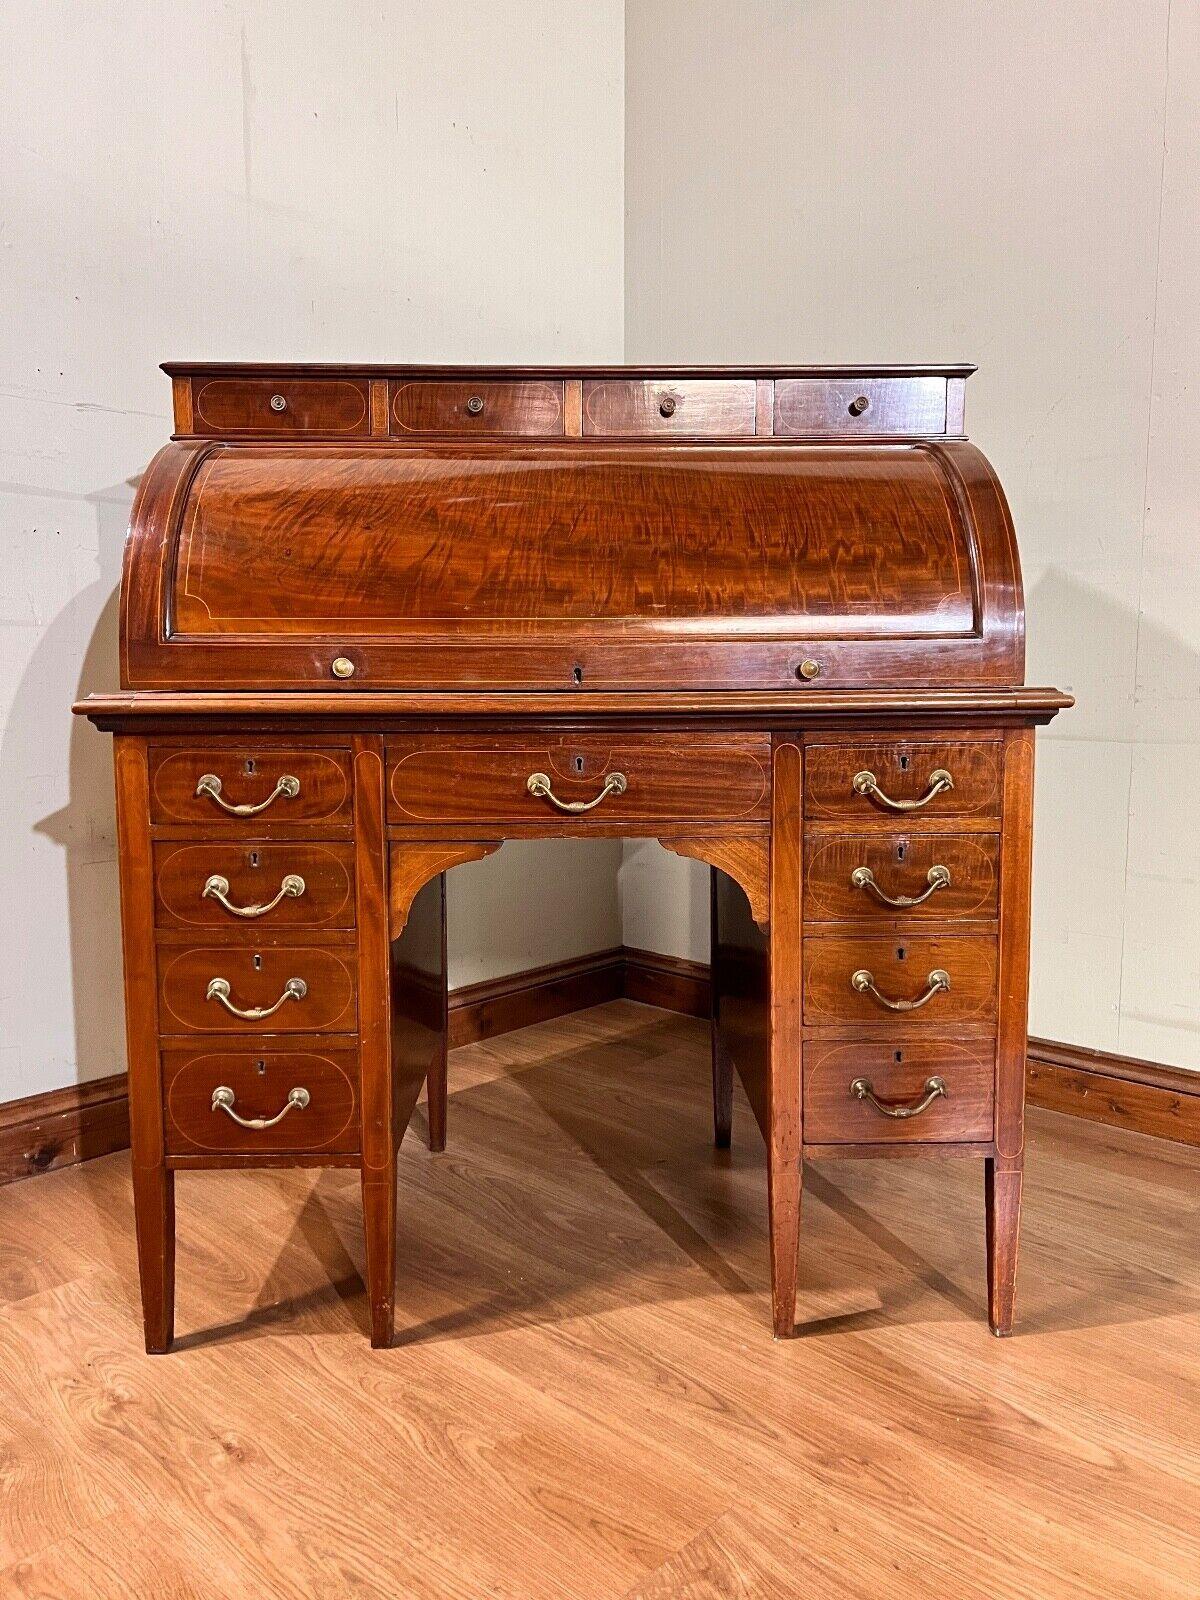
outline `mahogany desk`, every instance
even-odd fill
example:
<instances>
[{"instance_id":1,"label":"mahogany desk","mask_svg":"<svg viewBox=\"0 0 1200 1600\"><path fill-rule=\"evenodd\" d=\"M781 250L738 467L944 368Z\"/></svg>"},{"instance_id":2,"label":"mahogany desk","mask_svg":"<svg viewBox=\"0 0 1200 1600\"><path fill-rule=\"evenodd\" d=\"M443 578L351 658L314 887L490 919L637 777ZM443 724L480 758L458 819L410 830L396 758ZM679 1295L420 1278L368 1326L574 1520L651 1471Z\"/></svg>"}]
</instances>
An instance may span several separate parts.
<instances>
[{"instance_id":1,"label":"mahogany desk","mask_svg":"<svg viewBox=\"0 0 1200 1600\"><path fill-rule=\"evenodd\" d=\"M427 1079L431 1145L444 1145L446 1094L445 870L520 837L648 836L711 865L713 884L713 1079L716 1143L729 1142L732 1071L738 1071L767 1147L774 1333L793 1332L803 1157L972 1155L984 1161L990 1326L1011 1331L1022 1172L1034 728L1071 702L1055 690L1025 688L1021 576L1011 520L995 474L962 432L966 367L849 369L455 369L172 366L176 433L144 474L132 515L122 586L121 690L75 707L115 737L134 1187L147 1350L166 1351L173 1336L174 1172L191 1168L343 1165L361 1170L372 1343L393 1336L397 1148Z\"/></svg>"}]
</instances>

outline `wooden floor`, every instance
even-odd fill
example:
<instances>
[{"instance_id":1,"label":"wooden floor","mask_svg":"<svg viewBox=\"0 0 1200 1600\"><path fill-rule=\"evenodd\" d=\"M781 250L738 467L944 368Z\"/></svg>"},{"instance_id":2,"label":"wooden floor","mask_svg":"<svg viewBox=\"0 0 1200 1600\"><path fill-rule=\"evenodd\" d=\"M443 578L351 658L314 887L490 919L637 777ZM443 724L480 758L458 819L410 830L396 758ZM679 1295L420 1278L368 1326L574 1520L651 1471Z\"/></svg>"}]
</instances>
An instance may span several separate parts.
<instances>
[{"instance_id":1,"label":"wooden floor","mask_svg":"<svg viewBox=\"0 0 1200 1600\"><path fill-rule=\"evenodd\" d=\"M739 1097L731 1155L710 1148L706 1029L697 1022L621 1001L457 1052L451 1062L450 1149L433 1158L410 1133L401 1163L399 1337L390 1353L368 1349L355 1173L186 1174L179 1179L179 1348L168 1358L141 1355L127 1156L114 1156L0 1190L0 1595L85 1598L346 1597L433 1600L904 1597L1196 1596L1200 1591L1200 1170L1199 1153L1039 1112L1031 1120L1018 1337L997 1342L984 1323L981 1168L977 1163L826 1163L808 1170L801 1254L801 1337L770 1340L763 1149Z\"/></svg>"}]
</instances>

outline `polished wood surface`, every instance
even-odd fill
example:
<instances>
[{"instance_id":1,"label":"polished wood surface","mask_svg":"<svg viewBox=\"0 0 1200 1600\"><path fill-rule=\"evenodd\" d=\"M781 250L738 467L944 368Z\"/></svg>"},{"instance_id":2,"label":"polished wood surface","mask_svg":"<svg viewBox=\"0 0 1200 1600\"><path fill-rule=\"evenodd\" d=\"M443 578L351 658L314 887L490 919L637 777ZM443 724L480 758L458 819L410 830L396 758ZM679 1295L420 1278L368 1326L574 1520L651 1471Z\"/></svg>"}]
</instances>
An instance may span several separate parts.
<instances>
[{"instance_id":1,"label":"polished wood surface","mask_svg":"<svg viewBox=\"0 0 1200 1600\"><path fill-rule=\"evenodd\" d=\"M802 1156L946 1152L985 1160L993 1327L1010 1328L1019 1211L1032 729L1070 701L1053 690L1025 689L1022 584L1011 518L994 472L962 433L965 367L797 369L256 368L172 365L177 435L143 474L132 514L122 590L121 692L79 707L126 744L127 989L157 996L130 1036L138 1207L149 1259L143 1284L148 1348L169 1343L171 1172L185 1166L355 1163L360 1168L372 1343L386 1346L394 1328L397 1152L424 1089L431 1147L445 1144L450 1019L444 873L519 838L648 836L715 869L711 1071L716 1146L729 1142L733 1074L739 1075L766 1145L773 1331L793 1331ZM953 1108L936 1107L929 1140L877 1133L863 1106L825 1111L806 1134L804 1072L835 1040L863 1047L890 1097L909 1090L903 1050L922 1041L954 1064ZM273 1122L263 1052L356 1052L359 1140L298 1111ZM212 1128L212 1065L239 1052L237 1091L278 1134L186 1155ZM647 984L696 999L697 981L646 958ZM179 1077L179 1110L163 1103L165 1058ZM345 1091L325 1075L330 1120L341 1117Z\"/></svg>"},{"instance_id":2,"label":"polished wood surface","mask_svg":"<svg viewBox=\"0 0 1200 1600\"><path fill-rule=\"evenodd\" d=\"M905 1035L899 1045L893 1040L812 1040L805 1049L803 1095L806 1140L813 1143L870 1143L878 1141L909 1143L956 1141L990 1143L993 1133L995 1052L990 1040L911 1038ZM927 1108L911 1118L890 1118L868 1100L854 1097L850 1085L865 1078L878 1098L890 1107L919 1103L929 1079L935 1075L944 1081L945 1095L931 1100Z\"/></svg>"},{"instance_id":3,"label":"polished wood surface","mask_svg":"<svg viewBox=\"0 0 1200 1600\"><path fill-rule=\"evenodd\" d=\"M165 1133L168 1154L358 1151L360 1140L358 1108L358 1056L354 1039L331 1041L318 1047L307 1043L285 1048L249 1043L248 1047L217 1046L211 1041L200 1047L167 1048L163 1054ZM214 1090L222 1085L234 1090L236 1112L245 1119L269 1120L277 1116L294 1087L307 1090L311 1098L305 1106L291 1109L275 1126L259 1129L243 1128L212 1103Z\"/></svg>"},{"instance_id":4,"label":"polished wood surface","mask_svg":"<svg viewBox=\"0 0 1200 1600\"><path fill-rule=\"evenodd\" d=\"M0 1190L0 1394L6 1462L0 1592L76 1600L224 1600L234 1595L310 1600L356 1592L428 1600L795 1600L798 1595L897 1600L1192 1600L1200 1557L1194 1486L1200 1466L1200 1395L1189 1379L1200 1334L1200 1265L1193 1241L1200 1175L1195 1152L1044 1112L1030 1112L1021 1334L1003 1345L979 1335L985 1300L978 1163L810 1161L800 1254L802 1338L779 1344L762 1337L768 1302L764 1152L739 1092L730 1154L710 1150L706 1025L622 1003L458 1052L451 1060L453 1156L438 1159L406 1140L398 1168L404 1287L397 1349L368 1349L357 1174L342 1171L216 1172L179 1178L180 1294L178 1355L165 1363L140 1356L128 1156L115 1156Z\"/></svg>"}]
</instances>

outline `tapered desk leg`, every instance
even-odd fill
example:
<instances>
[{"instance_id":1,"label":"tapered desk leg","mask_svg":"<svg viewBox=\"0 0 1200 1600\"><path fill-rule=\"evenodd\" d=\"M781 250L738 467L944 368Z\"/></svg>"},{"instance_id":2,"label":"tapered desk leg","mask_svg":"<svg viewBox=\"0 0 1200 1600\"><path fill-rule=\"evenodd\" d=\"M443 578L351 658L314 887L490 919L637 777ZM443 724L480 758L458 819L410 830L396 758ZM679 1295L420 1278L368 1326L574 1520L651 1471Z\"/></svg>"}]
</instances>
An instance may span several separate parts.
<instances>
[{"instance_id":1,"label":"tapered desk leg","mask_svg":"<svg viewBox=\"0 0 1200 1600\"><path fill-rule=\"evenodd\" d=\"M717 1149L728 1149L731 1144L733 1085L733 1062L720 1041L718 1015L721 986L721 975L717 968L720 958L720 937L718 891L718 869L710 866L710 1037L714 1130L714 1143Z\"/></svg>"},{"instance_id":2,"label":"tapered desk leg","mask_svg":"<svg viewBox=\"0 0 1200 1600\"><path fill-rule=\"evenodd\" d=\"M448 1088L447 1057L444 1049L437 1053L430 1067L427 1083L428 1143L431 1152L443 1152L446 1147L446 1135Z\"/></svg>"},{"instance_id":3,"label":"tapered desk leg","mask_svg":"<svg viewBox=\"0 0 1200 1600\"><path fill-rule=\"evenodd\" d=\"M362 1197L366 1266L366 1282L370 1311L371 1343L374 1348L388 1348L393 1341L396 1250L396 1175L394 1161L389 1172L377 1173L364 1170L362 1174Z\"/></svg>"},{"instance_id":4,"label":"tapered desk leg","mask_svg":"<svg viewBox=\"0 0 1200 1600\"><path fill-rule=\"evenodd\" d=\"M800 968L801 752L794 743L779 742L773 756L773 806L770 881L770 1013L769 1117L767 1135L773 1330L776 1338L792 1337L795 1321L797 1258L801 1195L800 1006Z\"/></svg>"},{"instance_id":5,"label":"tapered desk leg","mask_svg":"<svg viewBox=\"0 0 1200 1600\"><path fill-rule=\"evenodd\" d=\"M173 1340L175 1260L175 1228L174 1173L162 1166L142 1167L134 1165L132 1169L140 1283L146 1352L152 1354L167 1353Z\"/></svg>"},{"instance_id":6,"label":"tapered desk leg","mask_svg":"<svg viewBox=\"0 0 1200 1600\"><path fill-rule=\"evenodd\" d=\"M994 1334L1000 1337L1008 1336L1013 1330L1023 1174L1022 1160L1004 1162L988 1158L985 1163L985 1204L989 1323Z\"/></svg>"}]
</instances>

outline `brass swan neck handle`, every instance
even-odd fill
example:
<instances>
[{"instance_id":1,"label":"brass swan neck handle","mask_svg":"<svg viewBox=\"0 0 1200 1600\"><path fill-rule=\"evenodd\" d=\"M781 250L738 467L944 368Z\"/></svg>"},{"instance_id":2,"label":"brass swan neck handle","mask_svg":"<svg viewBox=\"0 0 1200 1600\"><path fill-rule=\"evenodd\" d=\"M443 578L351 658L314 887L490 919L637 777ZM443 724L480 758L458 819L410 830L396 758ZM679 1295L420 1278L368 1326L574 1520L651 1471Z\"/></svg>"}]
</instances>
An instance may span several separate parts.
<instances>
[{"instance_id":1,"label":"brass swan neck handle","mask_svg":"<svg viewBox=\"0 0 1200 1600\"><path fill-rule=\"evenodd\" d=\"M856 1100L869 1102L880 1114L893 1119L902 1120L921 1115L936 1099L949 1096L944 1078L936 1075L927 1078L920 1095L910 1102L891 1102L883 1100L876 1095L870 1080L862 1077L855 1078L849 1085L849 1092Z\"/></svg>"},{"instance_id":2,"label":"brass swan neck handle","mask_svg":"<svg viewBox=\"0 0 1200 1600\"><path fill-rule=\"evenodd\" d=\"M897 908L910 908L921 905L940 889L947 888L951 886L951 875L948 868L940 864L929 867L926 880L928 886L921 894L914 896L903 895L891 896L880 888L870 867L860 864L851 874L851 886L872 894L880 903Z\"/></svg>"},{"instance_id":3,"label":"brass swan neck handle","mask_svg":"<svg viewBox=\"0 0 1200 1600\"><path fill-rule=\"evenodd\" d=\"M229 900L230 885L228 879L219 874L210 875L201 892L201 898L212 898L233 916L252 919L266 915L287 898L298 898L306 892L305 880L299 874L289 873L284 876L276 894L267 902L238 906Z\"/></svg>"},{"instance_id":4,"label":"brass swan neck handle","mask_svg":"<svg viewBox=\"0 0 1200 1600\"><path fill-rule=\"evenodd\" d=\"M272 1005L265 1007L240 1008L231 1001L231 985L227 979L218 976L210 980L206 992L206 1000L216 1000L233 1015L248 1020L261 1020L272 1015L289 1000L302 1000L308 992L307 983L302 978L294 977L288 979L280 996Z\"/></svg>"},{"instance_id":5,"label":"brass swan neck handle","mask_svg":"<svg viewBox=\"0 0 1200 1600\"><path fill-rule=\"evenodd\" d=\"M884 808L894 812L910 812L918 810L926 806L941 793L954 788L954 780L950 772L943 768L936 768L930 775L925 793L917 799L899 800L891 798L880 788L874 773L868 770L861 770L854 775L851 785L854 793L875 801Z\"/></svg>"},{"instance_id":6,"label":"brass swan neck handle","mask_svg":"<svg viewBox=\"0 0 1200 1600\"><path fill-rule=\"evenodd\" d=\"M891 1011L906 1012L921 1008L937 995L950 989L950 977L944 969L933 969L928 975L926 989L914 999L893 999L885 995L876 987L873 975L868 969L858 969L851 976L851 984L855 991L861 994L868 994L881 1006Z\"/></svg>"},{"instance_id":7,"label":"brass swan neck handle","mask_svg":"<svg viewBox=\"0 0 1200 1600\"><path fill-rule=\"evenodd\" d=\"M279 778L273 790L263 801L256 803L231 804L223 798L221 777L212 773L205 773L198 780L195 792L196 796L206 795L221 809L228 814L241 817L254 816L264 811L280 798L295 798L300 792L300 780L293 775L285 774Z\"/></svg>"},{"instance_id":8,"label":"brass swan neck handle","mask_svg":"<svg viewBox=\"0 0 1200 1600\"><path fill-rule=\"evenodd\" d=\"M212 1095L211 1107L214 1112L222 1110L241 1127L253 1130L263 1130L276 1126L293 1109L303 1110L309 1105L311 1097L309 1091L303 1086L293 1087L289 1092L286 1102L277 1114L268 1118L247 1118L238 1113L235 1107L235 1091L230 1086L222 1085L215 1088Z\"/></svg>"},{"instance_id":9,"label":"brass swan neck handle","mask_svg":"<svg viewBox=\"0 0 1200 1600\"><path fill-rule=\"evenodd\" d=\"M591 801L564 801L553 793L550 776L541 772L533 772L526 780L527 791L536 798L546 798L558 809L566 813L577 814L591 811L610 795L618 795L626 792L628 781L624 774L614 770L605 777L601 790Z\"/></svg>"}]
</instances>

